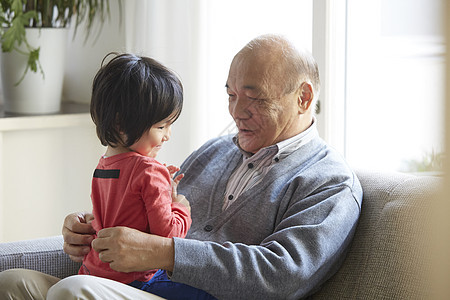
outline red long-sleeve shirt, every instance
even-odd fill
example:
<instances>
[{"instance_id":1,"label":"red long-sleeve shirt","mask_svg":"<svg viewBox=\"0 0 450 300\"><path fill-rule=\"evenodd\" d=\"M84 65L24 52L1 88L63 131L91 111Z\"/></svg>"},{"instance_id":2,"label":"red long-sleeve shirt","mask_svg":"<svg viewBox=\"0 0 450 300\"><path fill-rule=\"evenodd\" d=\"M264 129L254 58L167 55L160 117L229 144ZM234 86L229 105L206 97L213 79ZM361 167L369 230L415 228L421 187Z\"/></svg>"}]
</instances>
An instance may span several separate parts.
<instances>
[{"instance_id":1,"label":"red long-sleeve shirt","mask_svg":"<svg viewBox=\"0 0 450 300\"><path fill-rule=\"evenodd\" d=\"M149 157L143 156L135 152L128 152L100 159L92 181L92 190L91 195L94 216L93 227L97 232L101 229L110 227L123 226L166 237L185 237L192 223L189 211L184 205L172 202L171 195L172 191L170 174L166 167L154 159ZM108 263L101 262L96 251L92 250L84 257L83 266L79 269L79 274L88 274L111 279L125 283L129 283L136 280L147 281L152 277L155 271L124 273L115 271L110 268Z\"/></svg>"}]
</instances>

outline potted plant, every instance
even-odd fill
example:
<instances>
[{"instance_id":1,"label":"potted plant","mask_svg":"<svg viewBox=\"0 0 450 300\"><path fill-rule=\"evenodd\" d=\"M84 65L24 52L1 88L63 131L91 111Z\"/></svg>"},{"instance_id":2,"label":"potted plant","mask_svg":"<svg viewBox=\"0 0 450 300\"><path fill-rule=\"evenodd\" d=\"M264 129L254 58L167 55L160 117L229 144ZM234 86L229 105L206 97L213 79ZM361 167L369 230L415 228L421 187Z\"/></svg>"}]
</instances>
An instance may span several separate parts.
<instances>
[{"instance_id":1,"label":"potted plant","mask_svg":"<svg viewBox=\"0 0 450 300\"><path fill-rule=\"evenodd\" d=\"M2 50L1 57L1 72L4 106L5 112L16 114L41 114L58 112L60 108L64 71L65 55L67 44L68 26L74 21L74 36L81 22L86 24L86 39L92 33L94 21L99 20L101 25L95 29L100 32L102 24L109 15L109 0L0 0L0 38Z\"/></svg>"}]
</instances>

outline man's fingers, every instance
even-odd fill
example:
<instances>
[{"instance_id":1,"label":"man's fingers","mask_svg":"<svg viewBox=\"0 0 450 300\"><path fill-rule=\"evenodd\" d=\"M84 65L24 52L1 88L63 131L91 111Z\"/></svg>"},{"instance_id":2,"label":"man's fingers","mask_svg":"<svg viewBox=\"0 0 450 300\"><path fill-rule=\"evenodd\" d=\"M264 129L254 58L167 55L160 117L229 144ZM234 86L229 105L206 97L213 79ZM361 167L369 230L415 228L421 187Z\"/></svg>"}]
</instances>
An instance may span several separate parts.
<instances>
[{"instance_id":1,"label":"man's fingers","mask_svg":"<svg viewBox=\"0 0 450 300\"><path fill-rule=\"evenodd\" d=\"M116 232L120 231L122 227L120 226L116 226L118 227L111 227L102 229L97 233L97 237L99 238L103 238L110 237L116 234Z\"/></svg>"},{"instance_id":2,"label":"man's fingers","mask_svg":"<svg viewBox=\"0 0 450 300\"><path fill-rule=\"evenodd\" d=\"M82 261L83 263L84 256L77 256L69 255L69 257L72 261L81 263Z\"/></svg>"},{"instance_id":3,"label":"man's fingers","mask_svg":"<svg viewBox=\"0 0 450 300\"><path fill-rule=\"evenodd\" d=\"M99 258L102 262L109 263L113 262L113 261L110 256L109 253L110 252L106 250L104 251L99 252Z\"/></svg>"},{"instance_id":4,"label":"man's fingers","mask_svg":"<svg viewBox=\"0 0 450 300\"><path fill-rule=\"evenodd\" d=\"M92 234L80 234L70 231L67 227L63 227L62 233L64 238L64 242L68 244L79 245L77 246L84 245L90 245L93 239L94 239L94 235Z\"/></svg>"},{"instance_id":5,"label":"man's fingers","mask_svg":"<svg viewBox=\"0 0 450 300\"><path fill-rule=\"evenodd\" d=\"M65 244L74 245L70 247L67 247L69 256L70 255L78 256L77 252L73 253L70 250L74 247L85 245L89 246L92 241L94 237L95 231L90 223L84 223L87 219L91 219L92 214L73 213L69 215L65 218L63 227L62 232L64 239Z\"/></svg>"},{"instance_id":6,"label":"man's fingers","mask_svg":"<svg viewBox=\"0 0 450 300\"><path fill-rule=\"evenodd\" d=\"M95 234L95 231L90 223L88 224L82 223L78 223L70 226L64 226L63 229L63 236L64 234L73 233L74 235L85 236L91 236Z\"/></svg>"},{"instance_id":7,"label":"man's fingers","mask_svg":"<svg viewBox=\"0 0 450 300\"><path fill-rule=\"evenodd\" d=\"M102 251L107 249L107 245L106 247L104 240L106 238L97 237L96 239L92 241L91 245L92 247L95 251L100 253Z\"/></svg>"},{"instance_id":8,"label":"man's fingers","mask_svg":"<svg viewBox=\"0 0 450 300\"><path fill-rule=\"evenodd\" d=\"M112 227L110 228L105 228L99 231L96 239L92 241L91 245L94 250L99 253L99 259L105 263L109 263L113 262L112 255L110 247L116 244L117 240L115 240L111 246L111 242L114 236L120 235L122 228L120 227Z\"/></svg>"},{"instance_id":9,"label":"man's fingers","mask_svg":"<svg viewBox=\"0 0 450 300\"><path fill-rule=\"evenodd\" d=\"M99 231L97 235L97 238L92 241L91 245L94 250L98 252L100 252L109 249L109 245L111 241L111 237L112 237L121 230L121 227L112 227L110 228L105 228Z\"/></svg>"},{"instance_id":10,"label":"man's fingers","mask_svg":"<svg viewBox=\"0 0 450 300\"><path fill-rule=\"evenodd\" d=\"M90 224L94 219L94 215L90 213L86 213L84 216L85 223L86 223Z\"/></svg>"},{"instance_id":11,"label":"man's fingers","mask_svg":"<svg viewBox=\"0 0 450 300\"><path fill-rule=\"evenodd\" d=\"M67 228L68 230L78 234L93 234L96 232L95 231L92 226L91 223L93 219L93 215L91 214L78 213L74 213L67 216L66 217L64 221L64 225L63 228Z\"/></svg>"},{"instance_id":12,"label":"man's fingers","mask_svg":"<svg viewBox=\"0 0 450 300\"><path fill-rule=\"evenodd\" d=\"M90 246L85 246L75 245L64 242L63 247L64 252L68 254L72 259L73 256L73 260L78 261L82 261L83 257L87 254L88 254L90 250Z\"/></svg>"},{"instance_id":13,"label":"man's fingers","mask_svg":"<svg viewBox=\"0 0 450 300\"><path fill-rule=\"evenodd\" d=\"M71 231L75 233L82 234L95 234L95 231L91 223L84 223L77 222L73 223L69 223L66 227Z\"/></svg>"}]
</instances>

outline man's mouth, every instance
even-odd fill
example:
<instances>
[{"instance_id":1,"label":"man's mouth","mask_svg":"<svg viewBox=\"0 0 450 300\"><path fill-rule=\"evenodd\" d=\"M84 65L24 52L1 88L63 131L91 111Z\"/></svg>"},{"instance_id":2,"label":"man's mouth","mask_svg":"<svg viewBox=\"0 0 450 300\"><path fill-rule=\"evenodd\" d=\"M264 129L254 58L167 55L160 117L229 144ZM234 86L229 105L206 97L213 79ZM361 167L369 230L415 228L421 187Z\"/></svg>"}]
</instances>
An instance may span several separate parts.
<instances>
[{"instance_id":1,"label":"man's mouth","mask_svg":"<svg viewBox=\"0 0 450 300\"><path fill-rule=\"evenodd\" d=\"M251 133L252 131L252 130L240 128L239 131L240 132L245 134L246 133Z\"/></svg>"}]
</instances>

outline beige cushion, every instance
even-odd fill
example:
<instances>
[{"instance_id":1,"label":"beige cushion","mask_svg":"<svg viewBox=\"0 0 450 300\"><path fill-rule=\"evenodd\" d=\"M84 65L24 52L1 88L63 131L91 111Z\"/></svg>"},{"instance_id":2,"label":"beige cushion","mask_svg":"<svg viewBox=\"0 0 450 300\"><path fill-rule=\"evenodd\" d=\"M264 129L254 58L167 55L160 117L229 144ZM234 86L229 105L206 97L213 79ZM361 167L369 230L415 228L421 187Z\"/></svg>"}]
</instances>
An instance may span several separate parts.
<instances>
[{"instance_id":1,"label":"beige cushion","mask_svg":"<svg viewBox=\"0 0 450 300\"><path fill-rule=\"evenodd\" d=\"M316 299L426 299L429 291L426 282L427 276L424 276L430 267L429 251L430 243L429 232L427 228L432 210L430 203L435 200L437 190L441 180L436 177L426 177L409 175L398 173L380 173L361 171L356 173L361 182L364 191L361 217L353 241L346 259L342 267L335 276L325 283L322 289L311 298Z\"/></svg>"}]
</instances>

